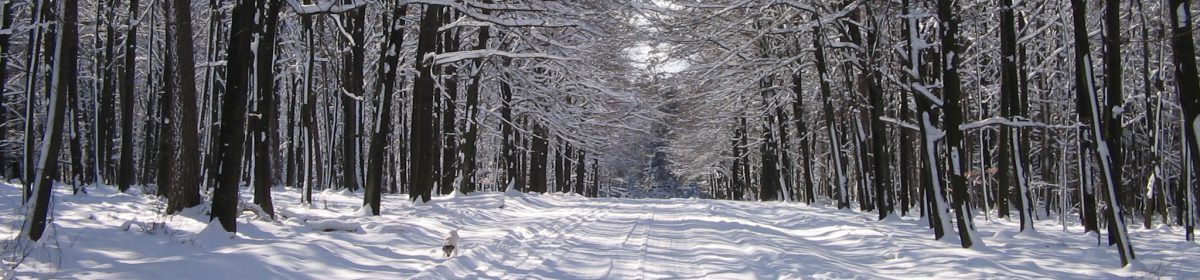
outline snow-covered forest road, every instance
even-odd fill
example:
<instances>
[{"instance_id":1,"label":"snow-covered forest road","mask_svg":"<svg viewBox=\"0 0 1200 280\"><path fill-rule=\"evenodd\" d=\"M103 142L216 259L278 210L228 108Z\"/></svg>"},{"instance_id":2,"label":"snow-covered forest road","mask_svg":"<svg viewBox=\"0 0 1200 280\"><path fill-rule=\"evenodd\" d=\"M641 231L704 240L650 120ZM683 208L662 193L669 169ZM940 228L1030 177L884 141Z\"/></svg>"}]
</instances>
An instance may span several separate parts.
<instances>
[{"instance_id":1,"label":"snow-covered forest road","mask_svg":"<svg viewBox=\"0 0 1200 280\"><path fill-rule=\"evenodd\" d=\"M923 221L907 218L876 222L873 215L793 203L738 202L694 199L646 200L578 197L573 195L535 195L483 193L467 197L437 197L430 205L413 206L402 196L385 196L382 216L356 214L361 194L332 192L314 194L315 207L300 207L295 190L277 188L279 215L275 221L256 218L252 211L242 211L237 238L231 239L217 226L205 230L207 218L202 208L191 209L183 215L161 216L154 196L120 194L109 188L99 188L86 195L57 194L54 225L47 243L35 247L13 276L26 278L139 279L353 279L765 279L1008 278L1103 279L1154 276L1193 278L1200 276L1200 268L1188 264L1200 257L1200 249L1167 228L1131 230L1143 266L1138 269L1117 269L1118 256L1074 225L1064 232L1053 222L1038 224L1039 233L1014 236L1012 221L979 221L979 229L987 247L961 249L955 240L933 241ZM0 183L0 233L15 237L20 221L17 209L20 190L15 186ZM460 229L462 249L457 257L442 258L440 248L442 235L454 228Z\"/></svg>"}]
</instances>

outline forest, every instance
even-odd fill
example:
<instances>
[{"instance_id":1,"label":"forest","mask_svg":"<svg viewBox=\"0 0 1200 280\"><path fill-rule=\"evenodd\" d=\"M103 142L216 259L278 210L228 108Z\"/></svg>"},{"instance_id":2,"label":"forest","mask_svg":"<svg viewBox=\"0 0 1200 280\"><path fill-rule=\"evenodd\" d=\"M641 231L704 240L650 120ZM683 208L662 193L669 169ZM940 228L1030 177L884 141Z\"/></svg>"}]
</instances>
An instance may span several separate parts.
<instances>
[{"instance_id":1,"label":"forest","mask_svg":"<svg viewBox=\"0 0 1200 280\"><path fill-rule=\"evenodd\" d=\"M1037 222L1078 225L1116 250L1122 267L1137 260L1130 230L1175 227L1180 238L1194 243L1200 166L1200 75L1197 70L1195 3L1185 0L924 0L622 0L606 1L504 0L33 0L0 2L0 176L21 187L20 216L20 239L36 243L53 221L57 189L78 196L104 188L156 197L165 216L199 206L227 232L236 232L245 210L275 219L280 204L314 205L314 193L343 190L361 198L361 211L380 216L390 195L418 205L440 197L494 192L571 193L590 198L684 198L805 204L872 214L878 220L917 216L934 239L948 238L963 248L987 245L975 227L978 220L1018 220L1017 232L1034 232ZM298 201L280 201L279 191L298 193Z\"/></svg>"}]
</instances>

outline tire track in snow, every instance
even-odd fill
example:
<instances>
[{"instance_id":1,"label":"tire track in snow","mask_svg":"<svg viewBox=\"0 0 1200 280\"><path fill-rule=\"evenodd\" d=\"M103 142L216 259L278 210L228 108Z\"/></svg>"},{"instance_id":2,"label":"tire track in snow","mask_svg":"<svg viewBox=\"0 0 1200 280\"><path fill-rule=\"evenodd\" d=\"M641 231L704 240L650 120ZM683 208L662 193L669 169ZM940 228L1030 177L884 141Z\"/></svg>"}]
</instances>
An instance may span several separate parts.
<instances>
[{"instance_id":1,"label":"tire track in snow","mask_svg":"<svg viewBox=\"0 0 1200 280\"><path fill-rule=\"evenodd\" d=\"M636 215L628 230L624 235L622 241L618 246L617 251L634 253L633 258L626 258L614 259L610 261L612 264L605 278L614 279L645 279L645 263L647 254L648 242L649 241L647 227L645 224L646 217L651 213L646 209L653 209L647 205L643 205L635 211Z\"/></svg>"},{"instance_id":2,"label":"tire track in snow","mask_svg":"<svg viewBox=\"0 0 1200 280\"><path fill-rule=\"evenodd\" d=\"M599 208L594 208L582 216L571 216L575 218L570 224L539 233L551 232L553 236L549 239L534 239L531 245L524 247L526 249L524 259L514 266L516 273L505 276L504 279L529 279L528 275L538 269L548 262L555 260L565 252L568 248L567 243L578 233L577 231L583 224L598 222L603 216ZM544 235L540 234L535 237Z\"/></svg>"}]
</instances>

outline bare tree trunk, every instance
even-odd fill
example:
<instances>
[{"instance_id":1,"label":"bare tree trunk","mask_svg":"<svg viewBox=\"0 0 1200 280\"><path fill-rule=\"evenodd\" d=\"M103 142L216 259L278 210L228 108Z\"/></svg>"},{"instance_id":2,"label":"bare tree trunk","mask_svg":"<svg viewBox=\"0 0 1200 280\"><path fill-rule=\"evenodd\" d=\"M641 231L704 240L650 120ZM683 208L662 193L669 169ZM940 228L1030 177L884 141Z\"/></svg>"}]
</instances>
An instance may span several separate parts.
<instances>
[{"instance_id":1,"label":"bare tree trunk","mask_svg":"<svg viewBox=\"0 0 1200 280\"><path fill-rule=\"evenodd\" d=\"M267 5L260 18L265 20L258 41L256 54L256 87L257 99L254 104L255 115L250 121L254 162L253 173L253 179L254 193L253 202L261 208L265 213L274 218L274 210L271 195L271 188L274 184L273 163L271 155L275 153L275 132L269 124L275 119L275 102L274 98L275 90L274 75L276 30L282 1L267 1Z\"/></svg>"},{"instance_id":2,"label":"bare tree trunk","mask_svg":"<svg viewBox=\"0 0 1200 280\"><path fill-rule=\"evenodd\" d=\"M507 180L502 190L507 191L511 188L515 187L519 190L524 190L523 184L518 184L519 180L522 176L519 167L518 169L517 141L514 128L515 122L512 113L512 90L510 85L505 81L500 81L501 102L500 106L501 116L502 146L502 155L505 163Z\"/></svg>"},{"instance_id":3,"label":"bare tree trunk","mask_svg":"<svg viewBox=\"0 0 1200 280\"><path fill-rule=\"evenodd\" d=\"M1097 100L1095 84L1092 80L1092 65L1086 27L1086 3L1082 0L1071 0L1076 51L1075 57L1076 75L1077 112L1083 124L1087 127L1086 132L1079 137L1089 139L1098 162L1106 188L1102 194L1106 199L1108 210L1105 216L1109 223L1110 235L1114 236L1121 256L1122 266L1126 265L1135 258L1126 232L1126 228L1120 210L1120 205L1117 199L1117 185L1120 181L1113 169L1112 153L1121 153L1119 146L1115 151L1111 151L1109 143L1103 130L1103 124L1111 120L1096 119L1101 110Z\"/></svg>"},{"instance_id":4,"label":"bare tree trunk","mask_svg":"<svg viewBox=\"0 0 1200 280\"><path fill-rule=\"evenodd\" d=\"M373 215L380 215L382 189L384 157L390 142L389 136L392 129L391 117L393 93L395 89L395 83L398 73L400 49L403 45L405 20L407 5L401 5L392 9L391 23L388 27L385 47L386 51L383 57L382 90L378 96L382 103L380 116L373 131L371 139L364 199L364 206L369 206Z\"/></svg>"},{"instance_id":5,"label":"bare tree trunk","mask_svg":"<svg viewBox=\"0 0 1200 280\"><path fill-rule=\"evenodd\" d=\"M125 44L124 66L121 76L120 88L121 124L121 156L119 165L118 182L119 191L125 192L134 181L133 156L133 138L134 98L134 87L135 69L137 29L136 20L139 0L130 0L128 26L126 31Z\"/></svg>"},{"instance_id":6,"label":"bare tree trunk","mask_svg":"<svg viewBox=\"0 0 1200 280\"><path fill-rule=\"evenodd\" d=\"M813 171L811 145L811 137L807 129L804 104L802 72L797 70L792 77L792 88L795 95L793 102L793 112L799 145L801 159L804 163L804 199L806 203L810 205L815 202L815 188L813 178Z\"/></svg>"},{"instance_id":7,"label":"bare tree trunk","mask_svg":"<svg viewBox=\"0 0 1200 280\"><path fill-rule=\"evenodd\" d=\"M814 19L819 23L813 28L813 43L815 50L814 54L818 71L820 87L825 117L826 125L830 141L830 148L835 166L832 168L836 171L837 201L837 208L841 209L850 207L849 197L845 167L840 146L841 140L841 134L837 130L831 97L831 91L829 83L829 74L826 68L826 60L824 52L824 36L821 35L822 29L819 19L819 15L814 15Z\"/></svg>"},{"instance_id":8,"label":"bare tree trunk","mask_svg":"<svg viewBox=\"0 0 1200 280\"><path fill-rule=\"evenodd\" d=\"M1200 77L1197 73L1193 35L1192 16L1190 12L1190 1L1182 0L1170 0L1168 9L1173 20L1169 20L1171 24L1172 34L1171 44L1175 59L1176 69L1175 73L1179 82L1177 88L1185 122L1191 124L1184 126L1186 149L1190 151L1191 167L1196 168L1194 172L1200 173L1200 148ZM1187 183L1186 189L1189 212L1194 213L1196 200L1195 199L1196 188L1194 184ZM1194 214L1189 214L1189 219L1185 223L1187 240L1194 240L1195 219ZM1184 173L1188 172L1185 168Z\"/></svg>"},{"instance_id":9,"label":"bare tree trunk","mask_svg":"<svg viewBox=\"0 0 1200 280\"><path fill-rule=\"evenodd\" d=\"M434 170L433 166L436 162L437 150L433 149L437 140L434 128L434 95L438 94L435 87L435 79L431 63L423 59L426 54L435 52L438 45L438 28L441 22L440 17L445 6L429 4L426 8L421 20L419 31L418 47L416 53L416 66L417 78L413 87L412 133L410 142L411 162L410 184L409 198L414 201L419 198L424 202L430 201L434 182Z\"/></svg>"},{"instance_id":10,"label":"bare tree trunk","mask_svg":"<svg viewBox=\"0 0 1200 280\"><path fill-rule=\"evenodd\" d=\"M179 140L180 145L175 157L173 185L169 194L167 213L174 213L200 204L200 189L201 181L198 131L196 86L194 80L195 68L191 22L191 2L187 0L172 0L165 3L167 7L168 27L168 59L174 59L177 70L165 72L170 77L168 86L175 89L179 98L179 113L171 115L171 124L178 127Z\"/></svg>"},{"instance_id":11,"label":"bare tree trunk","mask_svg":"<svg viewBox=\"0 0 1200 280\"><path fill-rule=\"evenodd\" d=\"M541 124L537 121L533 121L533 125L531 165L530 170L530 191L545 194L547 191L547 171L549 139L549 133L544 125Z\"/></svg>"},{"instance_id":12,"label":"bare tree trunk","mask_svg":"<svg viewBox=\"0 0 1200 280\"><path fill-rule=\"evenodd\" d=\"M1005 125L1000 127L999 156L999 187L1000 191L997 198L1000 203L1000 217L1006 217L1008 213L1008 198L1015 198L1019 208L1021 227L1021 231L1033 230L1032 203L1028 185L1027 155L1023 145L1024 137L1021 129ZM1017 61L1017 44L1013 5L1011 0L1001 0L1001 85L1001 91L1000 108L1002 117L1010 120L1021 113L1021 102ZM1012 188L1008 181L1010 174L1016 181L1017 188Z\"/></svg>"},{"instance_id":13,"label":"bare tree trunk","mask_svg":"<svg viewBox=\"0 0 1200 280\"><path fill-rule=\"evenodd\" d=\"M470 193L476 191L477 187L478 178L476 178L477 160L476 160L478 136L478 115L479 93L481 85L483 59L478 59L473 62L474 69L472 77L466 93L466 115L465 119L467 128L464 137L464 143L461 148L463 153L462 172L462 181L461 191L465 193ZM483 50L488 48L488 42L490 38L490 27L485 25L479 28L477 42L473 50ZM481 12L485 15L490 15L490 10L485 9ZM490 4L494 1L488 0L484 0L484 4Z\"/></svg>"},{"instance_id":14,"label":"bare tree trunk","mask_svg":"<svg viewBox=\"0 0 1200 280\"><path fill-rule=\"evenodd\" d=\"M46 4L47 0L35 0L31 9L31 26L28 47L28 53L25 95L25 114L23 147L22 180L25 185L23 189L24 204L28 202L32 196L34 191L35 170L34 165L35 142L34 137L34 124L35 120L34 113L36 103L36 82L39 71L40 61L38 42L42 34L41 28L43 19L42 7Z\"/></svg>"},{"instance_id":15,"label":"bare tree trunk","mask_svg":"<svg viewBox=\"0 0 1200 280\"><path fill-rule=\"evenodd\" d=\"M359 173L358 162L359 158L358 121L357 114L359 110L357 104L364 94L363 85L363 77L365 54L364 50L365 46L364 38L365 10L350 11L344 16L350 18L345 21L349 28L352 41L350 46L350 56L344 62L345 80L341 81L345 92L340 94L342 105L342 127L343 131L342 148L342 157L343 187L351 191L357 191L359 187Z\"/></svg>"},{"instance_id":16,"label":"bare tree trunk","mask_svg":"<svg viewBox=\"0 0 1200 280\"><path fill-rule=\"evenodd\" d=\"M944 59L942 70L944 106L944 123L951 170L949 180L952 191L953 199L952 203L955 210L960 240L963 248L970 248L976 242L974 228L970 211L970 199L966 179L963 172L965 166L963 162L962 143L963 133L959 127L962 122L962 109L959 104L962 95L958 70L958 53L959 47L957 42L958 24L959 20L951 0L938 0L938 17L944 26L941 31L941 48Z\"/></svg>"},{"instance_id":17,"label":"bare tree trunk","mask_svg":"<svg viewBox=\"0 0 1200 280\"><path fill-rule=\"evenodd\" d=\"M442 82L442 86L445 91L441 115L442 139L440 139L442 147L442 160L440 190L443 195L449 194L455 191L455 183L458 173L459 159L456 123L457 116L456 107L458 91L457 68L454 64L448 64L442 67L445 78ZM458 28L454 28L445 32L442 43L444 52L450 53L458 51L459 45L457 32ZM448 11L442 21L448 24L453 18L453 13Z\"/></svg>"},{"instance_id":18,"label":"bare tree trunk","mask_svg":"<svg viewBox=\"0 0 1200 280\"><path fill-rule=\"evenodd\" d=\"M34 184L37 192L31 200L34 204L26 222L25 234L31 241L38 241L42 236L46 227L52 187L52 183L57 167L57 161L62 142L62 132L65 120L66 95L77 90L78 68L76 63L78 59L77 51L78 47L77 0L59 0L60 17L59 25L60 29L56 42L51 86L55 89L50 96L50 102L47 114L47 127L42 144L39 166Z\"/></svg>"},{"instance_id":19,"label":"bare tree trunk","mask_svg":"<svg viewBox=\"0 0 1200 280\"><path fill-rule=\"evenodd\" d=\"M239 184L242 178L242 156L244 151L246 99L249 94L249 70L252 53L250 46L255 14L254 3L249 0L237 0L232 12L231 33L227 52L228 58L227 83L222 105L222 122L217 156L219 169L215 177L220 179L214 191L210 221L217 218L226 232L236 232L236 224Z\"/></svg>"}]
</instances>

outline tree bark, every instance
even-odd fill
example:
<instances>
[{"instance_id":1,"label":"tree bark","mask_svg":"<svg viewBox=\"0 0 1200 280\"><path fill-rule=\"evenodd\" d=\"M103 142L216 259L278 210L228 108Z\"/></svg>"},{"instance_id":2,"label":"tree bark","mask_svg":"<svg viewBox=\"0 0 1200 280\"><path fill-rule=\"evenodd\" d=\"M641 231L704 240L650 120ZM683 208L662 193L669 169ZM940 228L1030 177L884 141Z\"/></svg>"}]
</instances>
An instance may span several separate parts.
<instances>
[{"instance_id":1,"label":"tree bark","mask_svg":"<svg viewBox=\"0 0 1200 280\"><path fill-rule=\"evenodd\" d=\"M391 23L387 31L387 43L385 47L386 51L383 57L382 90L378 95L381 102L381 113L371 138L368 166L363 206L371 207L372 215L380 215L381 203L384 157L390 142L389 136L393 125L391 121L393 93L396 87L395 82L398 75L399 57L404 41L404 28L406 24L405 20L407 5L401 5L392 9Z\"/></svg>"},{"instance_id":2,"label":"tree bark","mask_svg":"<svg viewBox=\"0 0 1200 280\"><path fill-rule=\"evenodd\" d=\"M944 58L942 70L944 106L944 124L946 132L946 139L949 152L951 170L949 180L953 198L952 203L956 213L956 217L960 240L963 248L970 248L975 243L974 228L970 212L970 198L963 170L965 166L963 162L962 153L963 132L959 127L962 122L962 109L959 104L962 94L960 86L961 82L958 70L958 46L957 37L959 20L951 0L938 0L938 17L944 26L941 31L941 44L942 54Z\"/></svg>"},{"instance_id":3,"label":"tree bark","mask_svg":"<svg viewBox=\"0 0 1200 280\"><path fill-rule=\"evenodd\" d=\"M411 164L409 198L414 201L419 198L424 202L428 202L431 198L432 188L435 182L433 165L436 164L437 151L434 144L437 140L434 128L434 96L436 92L432 62L424 59L426 54L435 53L438 45L438 29L441 22L440 18L444 6L429 4L426 8L420 24L415 64L417 75L413 88L413 108L411 124L412 130L410 142Z\"/></svg>"},{"instance_id":4,"label":"tree bark","mask_svg":"<svg viewBox=\"0 0 1200 280\"><path fill-rule=\"evenodd\" d=\"M365 23L365 10L354 10L344 15L347 19L345 24L349 26L351 41L349 46L351 51L344 64L345 77L342 83L344 92L340 94L342 105L342 156L343 188L353 191L359 190L359 170L358 166L359 154L358 101L364 96L363 85L363 79L365 55L364 27ZM347 0L347 4L354 0Z\"/></svg>"},{"instance_id":5,"label":"tree bark","mask_svg":"<svg viewBox=\"0 0 1200 280\"><path fill-rule=\"evenodd\" d=\"M443 65L444 77L442 84L445 90L441 115L442 127L442 139L440 139L442 148L441 189L441 194L446 195L455 191L455 182L458 175L459 159L456 122L457 116L456 109L457 105L458 85L457 76L458 68L452 64ZM459 47L457 27L446 31L442 42L444 52L448 53L457 52ZM443 20L446 24L450 23L452 13L448 12Z\"/></svg>"},{"instance_id":6,"label":"tree bark","mask_svg":"<svg viewBox=\"0 0 1200 280\"><path fill-rule=\"evenodd\" d=\"M813 31L814 58L816 59L816 64L818 71L820 87L826 123L826 127L830 141L830 148L835 165L837 193L837 208L841 209L850 207L849 197L845 167L840 146L841 140L841 136L836 127L836 120L834 114L829 81L829 74L826 68L827 63L824 52L824 36L821 35L822 29L819 19L819 15L814 15L814 20L818 22Z\"/></svg>"},{"instance_id":7,"label":"tree bark","mask_svg":"<svg viewBox=\"0 0 1200 280\"><path fill-rule=\"evenodd\" d=\"M1102 193L1108 203L1106 217L1109 223L1110 235L1117 244L1123 267L1135 258L1133 251L1126 232L1126 228L1120 210L1120 205L1117 199L1117 191L1119 180L1115 173L1111 153L1121 153L1120 147L1113 151L1103 130L1103 124L1111 121L1096 118L1100 111L1100 105L1097 99L1095 85L1092 80L1092 65L1090 57L1090 49L1086 27L1086 3L1082 0L1072 0L1071 3L1076 51L1075 57L1076 77L1077 111L1080 117L1080 122L1086 126L1086 132L1079 138L1091 140L1091 147L1098 162L1106 188Z\"/></svg>"},{"instance_id":8,"label":"tree bark","mask_svg":"<svg viewBox=\"0 0 1200 280\"><path fill-rule=\"evenodd\" d=\"M59 23L60 31L56 40L53 70L51 82L54 89L52 93L47 115L47 127L42 144L42 151L35 181L36 191L35 197L30 200L34 203L32 212L27 217L25 233L29 240L38 241L42 236L46 227L53 181L57 168L57 161L63 138L62 132L65 120L66 96L72 92L77 91L78 68L77 63L78 58L77 51L78 47L77 0L62 0L58 2L61 17Z\"/></svg>"},{"instance_id":9,"label":"tree bark","mask_svg":"<svg viewBox=\"0 0 1200 280\"><path fill-rule=\"evenodd\" d=\"M253 181L254 193L253 202L273 219L275 215L271 195L271 188L274 184L274 173L272 155L275 150L275 134L269 123L275 119L275 88L274 77L275 51L277 27L282 1L266 1L266 6L260 18L266 20L261 26L262 30L258 40L256 55L255 87L257 95L254 108L255 112L254 117L250 120L254 161L253 174Z\"/></svg>"},{"instance_id":10,"label":"tree bark","mask_svg":"<svg viewBox=\"0 0 1200 280\"><path fill-rule=\"evenodd\" d=\"M800 155L804 164L804 199L806 203L810 205L815 202L815 188L813 178L811 143L811 138L807 129L804 104L802 72L797 70L792 77L792 88L795 95L793 102L793 112L799 143Z\"/></svg>"},{"instance_id":11,"label":"tree bark","mask_svg":"<svg viewBox=\"0 0 1200 280\"><path fill-rule=\"evenodd\" d=\"M172 187L168 197L167 213L175 213L185 208L193 207L200 204L200 189L201 179L199 166L200 162L199 149L196 88L194 79L195 73L194 51L191 24L191 2L187 0L173 0L165 3L168 7L168 18L174 18L168 24L168 30L174 30L174 34L168 34L168 40L173 39L174 45L168 44L168 57L175 59L176 71L167 72L180 100L179 113L172 115L172 124L180 127L178 130L180 147L175 155L176 161Z\"/></svg>"},{"instance_id":12,"label":"tree bark","mask_svg":"<svg viewBox=\"0 0 1200 280\"><path fill-rule=\"evenodd\" d=\"M533 121L533 131L531 163L530 171L530 191L545 194L547 191L547 171L549 139L549 133L544 125L541 124L537 121Z\"/></svg>"},{"instance_id":13,"label":"tree bark","mask_svg":"<svg viewBox=\"0 0 1200 280\"><path fill-rule=\"evenodd\" d=\"M471 80L466 93L466 115L465 119L467 128L464 137L464 142L461 148L463 153L462 172L462 179L461 192L468 193L474 192L477 188L476 167L477 162L476 158L478 137L478 115L479 93L481 85L483 59L478 59L473 62L474 70ZM490 38L490 27L485 25L480 27L478 31L477 45L472 50L482 50L487 49L488 42ZM485 16L490 15L491 11L487 9L481 11ZM484 0L483 3L488 4L493 4L492 0Z\"/></svg>"},{"instance_id":14,"label":"tree bark","mask_svg":"<svg viewBox=\"0 0 1200 280\"><path fill-rule=\"evenodd\" d=\"M221 127L217 157L218 172L215 177L220 179L214 191L210 221L217 218L226 232L236 232L236 220L237 216L239 183L241 182L242 158L244 152L246 99L249 94L249 70L252 53L250 46L255 14L254 3L249 0L237 0L232 12L231 34L227 49L227 68L226 90L223 97L221 120Z\"/></svg>"},{"instance_id":15,"label":"tree bark","mask_svg":"<svg viewBox=\"0 0 1200 280\"><path fill-rule=\"evenodd\" d=\"M1191 123L1184 126L1186 150L1190 151L1191 165L1195 172L1200 172L1200 75L1197 74L1197 70L1192 32L1192 16L1190 12L1190 1L1182 0L1170 0L1168 9L1173 20L1171 25L1172 35L1171 44L1176 65L1175 72L1178 82L1179 105L1183 108L1183 115L1185 123ZM1194 184L1187 184L1186 191L1192 205L1188 206L1194 211L1196 188ZM1186 224L1186 235L1189 240L1194 240L1194 216Z\"/></svg>"},{"instance_id":16,"label":"tree bark","mask_svg":"<svg viewBox=\"0 0 1200 280\"><path fill-rule=\"evenodd\" d=\"M123 192L127 190L134 181L133 158L133 145L134 91L135 66L136 52L137 27L136 20L139 0L130 0L128 26L126 31L125 44L124 67L121 76L120 88L121 126L121 154L118 177L118 189Z\"/></svg>"}]
</instances>

